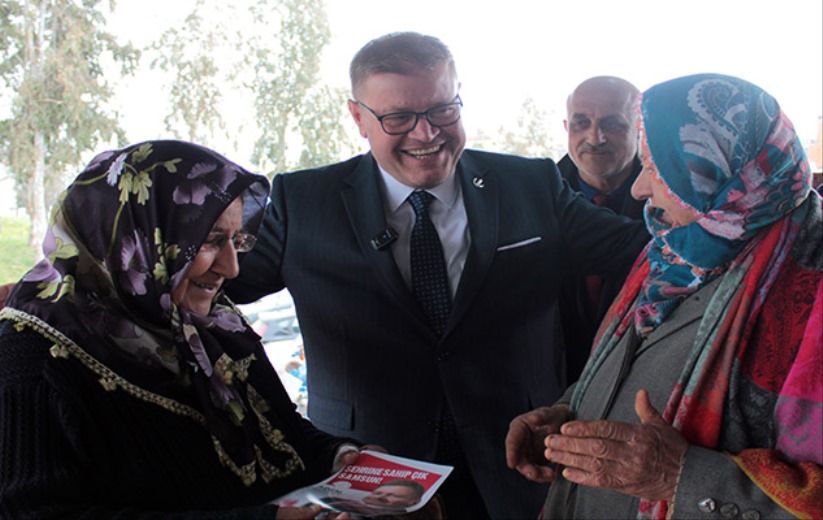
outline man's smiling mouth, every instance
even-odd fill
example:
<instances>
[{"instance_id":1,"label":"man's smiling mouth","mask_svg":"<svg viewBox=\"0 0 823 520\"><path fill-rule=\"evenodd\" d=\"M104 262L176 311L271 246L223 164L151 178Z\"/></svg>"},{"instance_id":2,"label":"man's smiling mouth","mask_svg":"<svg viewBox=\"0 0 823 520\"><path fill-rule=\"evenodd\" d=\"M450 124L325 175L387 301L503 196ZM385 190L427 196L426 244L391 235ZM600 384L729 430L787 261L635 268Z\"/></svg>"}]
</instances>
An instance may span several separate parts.
<instances>
[{"instance_id":1,"label":"man's smiling mouth","mask_svg":"<svg viewBox=\"0 0 823 520\"><path fill-rule=\"evenodd\" d=\"M428 157L438 152L442 149L442 145L438 145L430 147L403 151L407 154L413 157L418 158L423 158Z\"/></svg>"}]
</instances>

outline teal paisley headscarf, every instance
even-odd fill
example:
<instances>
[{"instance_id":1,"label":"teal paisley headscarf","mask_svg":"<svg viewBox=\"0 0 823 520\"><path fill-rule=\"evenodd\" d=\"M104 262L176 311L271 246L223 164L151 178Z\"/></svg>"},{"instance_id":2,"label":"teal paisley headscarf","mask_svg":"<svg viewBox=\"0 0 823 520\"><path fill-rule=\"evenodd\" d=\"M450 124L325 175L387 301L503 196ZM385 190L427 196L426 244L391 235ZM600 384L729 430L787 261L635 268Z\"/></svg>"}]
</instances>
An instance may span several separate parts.
<instances>
[{"instance_id":1,"label":"teal paisley headscarf","mask_svg":"<svg viewBox=\"0 0 823 520\"><path fill-rule=\"evenodd\" d=\"M260 476L266 481L291 473L304 464L276 427L287 426L292 418L276 417L274 410L292 408L266 405L262 396L286 399L255 332L221 291L215 298L209 316L197 315L175 304L170 296L185 276L216 220L237 197L243 198L243 230L255 234L268 198L269 184L265 177L251 173L208 148L181 141L151 141L99 154L63 193L53 213L43 248L45 257L14 287L2 316L32 327L54 341L51 353L56 358L77 359L97 375L105 391L122 391L198 421L210 432L220 461L249 486ZM262 389L246 383L253 378Z\"/></svg>"},{"instance_id":2,"label":"teal paisley headscarf","mask_svg":"<svg viewBox=\"0 0 823 520\"><path fill-rule=\"evenodd\" d=\"M643 286L634 324L642 335L655 328L688 296L720 274L758 232L793 211L810 193L810 169L802 146L791 124L773 97L758 87L739 78L717 74L699 74L675 79L650 88L642 95L641 107L643 131L656 172L682 206L691 208L697 220L685 226L673 227L660 220L660 210L646 205L645 220L653 239L647 250L651 271Z\"/></svg>"}]
</instances>

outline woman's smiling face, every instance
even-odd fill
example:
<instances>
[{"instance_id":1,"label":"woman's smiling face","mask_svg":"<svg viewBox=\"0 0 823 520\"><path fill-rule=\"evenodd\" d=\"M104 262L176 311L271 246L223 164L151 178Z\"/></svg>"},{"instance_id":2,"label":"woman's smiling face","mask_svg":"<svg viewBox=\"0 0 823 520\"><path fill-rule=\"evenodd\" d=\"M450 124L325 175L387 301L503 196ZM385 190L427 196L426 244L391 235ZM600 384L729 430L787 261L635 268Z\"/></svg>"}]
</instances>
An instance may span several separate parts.
<instances>
[{"instance_id":1,"label":"woman's smiling face","mask_svg":"<svg viewBox=\"0 0 823 520\"><path fill-rule=\"evenodd\" d=\"M225 280L235 278L239 272L238 258L233 239L241 231L243 223L243 198L237 198L228 206L216 221L194 259L186 275L172 293L173 302L195 314L206 315L210 313L213 299Z\"/></svg>"}]
</instances>

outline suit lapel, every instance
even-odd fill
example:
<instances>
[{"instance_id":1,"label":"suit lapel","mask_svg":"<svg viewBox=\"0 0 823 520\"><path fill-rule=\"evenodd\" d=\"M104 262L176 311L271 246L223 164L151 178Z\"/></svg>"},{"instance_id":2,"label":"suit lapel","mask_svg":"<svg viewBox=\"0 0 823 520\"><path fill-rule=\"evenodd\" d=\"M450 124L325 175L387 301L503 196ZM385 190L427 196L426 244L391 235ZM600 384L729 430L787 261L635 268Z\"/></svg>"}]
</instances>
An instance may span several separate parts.
<instances>
[{"instance_id":1,"label":"suit lapel","mask_svg":"<svg viewBox=\"0 0 823 520\"><path fill-rule=\"evenodd\" d=\"M387 227L378 181L377 165L369 152L349 175L341 192L342 201L362 253L389 291L412 314L418 317L424 326L428 326L420 308L404 281L397 267L390 247L378 250L371 245L371 239L377 235Z\"/></svg>"},{"instance_id":2,"label":"suit lapel","mask_svg":"<svg viewBox=\"0 0 823 520\"><path fill-rule=\"evenodd\" d=\"M471 245L455 296L452 315L447 326L447 332L463 317L481 286L491 266L498 240L499 194L495 177L489 174L488 168L464 153L459 163L456 174L460 183L467 214ZM423 327L430 329L422 311L400 275L390 249L376 250L371 246L370 239L387 227L377 177L377 167L371 154L367 154L347 178L341 196L354 233L364 256L389 290L410 313L417 317Z\"/></svg>"},{"instance_id":3,"label":"suit lapel","mask_svg":"<svg viewBox=\"0 0 823 520\"><path fill-rule=\"evenodd\" d=\"M702 288L691 297L683 301L672 315L670 319L666 320L649 336L648 340L644 342L638 350L637 354L653 346L693 323L700 320L704 317L708 303L713 296L719 284L722 275Z\"/></svg>"},{"instance_id":4,"label":"suit lapel","mask_svg":"<svg viewBox=\"0 0 823 520\"><path fill-rule=\"evenodd\" d=\"M490 174L487 167L479 163L469 155L464 153L458 165L457 173L463 196L471 239L471 244L455 297L452 315L447 329L449 329L461 319L469 307L489 271L494 255L498 239L499 192L495 177Z\"/></svg>"}]
</instances>

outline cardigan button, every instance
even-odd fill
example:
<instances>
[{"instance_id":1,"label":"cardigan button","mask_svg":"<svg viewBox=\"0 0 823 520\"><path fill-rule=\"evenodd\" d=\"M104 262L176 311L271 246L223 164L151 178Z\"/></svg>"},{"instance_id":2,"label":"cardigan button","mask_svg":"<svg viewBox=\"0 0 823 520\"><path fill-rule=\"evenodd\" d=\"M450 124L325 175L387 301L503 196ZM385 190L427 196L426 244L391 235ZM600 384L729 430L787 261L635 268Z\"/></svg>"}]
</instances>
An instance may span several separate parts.
<instances>
[{"instance_id":1,"label":"cardigan button","mask_svg":"<svg viewBox=\"0 0 823 520\"><path fill-rule=\"evenodd\" d=\"M716 509L716 501L712 498L704 498L698 502L698 508L701 512L706 513L713 513Z\"/></svg>"},{"instance_id":2,"label":"cardigan button","mask_svg":"<svg viewBox=\"0 0 823 520\"><path fill-rule=\"evenodd\" d=\"M730 518L735 518L739 514L740 510L736 504L732 503L726 503L721 506L720 512L723 517Z\"/></svg>"}]
</instances>

